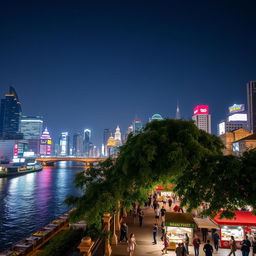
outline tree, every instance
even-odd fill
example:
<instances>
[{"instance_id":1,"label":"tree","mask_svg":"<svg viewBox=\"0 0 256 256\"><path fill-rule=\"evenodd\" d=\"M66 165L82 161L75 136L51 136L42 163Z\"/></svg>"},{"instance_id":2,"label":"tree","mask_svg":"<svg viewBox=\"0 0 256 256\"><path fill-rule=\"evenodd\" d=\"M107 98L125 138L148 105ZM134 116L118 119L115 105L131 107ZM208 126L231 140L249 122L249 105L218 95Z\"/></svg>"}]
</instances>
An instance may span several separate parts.
<instances>
[{"instance_id":1,"label":"tree","mask_svg":"<svg viewBox=\"0 0 256 256\"><path fill-rule=\"evenodd\" d=\"M197 172L202 171L202 165L207 163L208 168L214 168L214 163L213 159L217 159L222 155L221 150L223 146L220 140L215 136L206 133L198 129L192 121L166 119L162 121L151 121L140 134L129 136L127 142L121 149L117 159L109 159L95 168L90 169L85 176L82 173L77 176L75 182L77 187L84 190L82 197L69 197L66 201L68 204L76 206L76 210L70 215L74 220L81 219L86 219L89 224L100 227L101 222L101 218L104 212L108 212L113 213L116 207L117 200L122 201L122 206L129 207L133 201L142 202L146 199L146 195L158 184L167 184L173 182L177 182L177 192L181 195L189 196L185 202L188 206L197 205L203 197L196 198L196 203L191 203L192 187L188 190L182 190L181 184L186 186L191 182L196 184ZM189 178L189 174L193 174L191 178L193 177L192 181ZM212 167L208 163L212 163Z\"/></svg>"}]
</instances>

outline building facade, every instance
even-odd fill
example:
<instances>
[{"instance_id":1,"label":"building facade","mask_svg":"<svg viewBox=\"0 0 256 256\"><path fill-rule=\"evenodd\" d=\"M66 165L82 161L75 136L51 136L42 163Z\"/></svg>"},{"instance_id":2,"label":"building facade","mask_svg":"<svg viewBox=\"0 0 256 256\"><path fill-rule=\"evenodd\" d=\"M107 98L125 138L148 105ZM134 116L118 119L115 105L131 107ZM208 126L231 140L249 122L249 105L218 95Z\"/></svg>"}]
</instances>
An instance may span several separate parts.
<instances>
[{"instance_id":1,"label":"building facade","mask_svg":"<svg viewBox=\"0 0 256 256\"><path fill-rule=\"evenodd\" d=\"M203 130L208 133L211 134L211 116L209 113L209 106L205 105L199 105L194 108L194 116L193 114L192 119L195 123L195 124L199 129Z\"/></svg>"},{"instance_id":2,"label":"building facade","mask_svg":"<svg viewBox=\"0 0 256 256\"><path fill-rule=\"evenodd\" d=\"M40 116L22 116L20 120L20 132L23 133L23 138L26 139L40 139L41 134L42 136L43 128L43 118Z\"/></svg>"},{"instance_id":3,"label":"building facade","mask_svg":"<svg viewBox=\"0 0 256 256\"><path fill-rule=\"evenodd\" d=\"M83 135L80 133L75 133L73 136L73 155L78 156L82 156L83 154Z\"/></svg>"},{"instance_id":4,"label":"building facade","mask_svg":"<svg viewBox=\"0 0 256 256\"><path fill-rule=\"evenodd\" d=\"M21 115L22 111L20 102L19 101L17 94L14 88L10 86L9 93L5 95L5 99L1 99L0 116L0 137L4 139L12 139L16 137L17 139L21 139L23 134L19 133L20 127L19 129Z\"/></svg>"},{"instance_id":5,"label":"building facade","mask_svg":"<svg viewBox=\"0 0 256 256\"><path fill-rule=\"evenodd\" d=\"M83 135L83 143L84 151L83 151L85 156L88 157L89 157L90 148L91 134L91 130L89 129L85 129Z\"/></svg>"},{"instance_id":6,"label":"building facade","mask_svg":"<svg viewBox=\"0 0 256 256\"><path fill-rule=\"evenodd\" d=\"M109 137L110 139L111 133L110 129L106 128L105 128L103 132L103 143L102 152L103 156L107 156L107 144Z\"/></svg>"},{"instance_id":7,"label":"building facade","mask_svg":"<svg viewBox=\"0 0 256 256\"><path fill-rule=\"evenodd\" d=\"M59 147L60 145L59 149L60 149L59 155L62 156L69 156L70 154L70 137L68 132L62 132L60 137L59 140Z\"/></svg>"},{"instance_id":8,"label":"building facade","mask_svg":"<svg viewBox=\"0 0 256 256\"><path fill-rule=\"evenodd\" d=\"M42 156L50 156L52 153L53 148L52 144L52 140L50 135L46 127L40 138L40 145L39 154Z\"/></svg>"},{"instance_id":9,"label":"building facade","mask_svg":"<svg viewBox=\"0 0 256 256\"><path fill-rule=\"evenodd\" d=\"M256 133L254 133L241 139L233 142L232 145L233 156L234 155L241 156L243 153L251 149L255 149L256 147Z\"/></svg>"},{"instance_id":10,"label":"building facade","mask_svg":"<svg viewBox=\"0 0 256 256\"><path fill-rule=\"evenodd\" d=\"M117 126L115 133L115 138L114 136L115 142L115 146L121 146L122 145L121 132L119 126Z\"/></svg>"},{"instance_id":11,"label":"building facade","mask_svg":"<svg viewBox=\"0 0 256 256\"><path fill-rule=\"evenodd\" d=\"M135 134L139 133L142 129L142 121L139 119L135 119L133 123L133 130L134 134Z\"/></svg>"},{"instance_id":12,"label":"building facade","mask_svg":"<svg viewBox=\"0 0 256 256\"><path fill-rule=\"evenodd\" d=\"M223 150L223 154L226 155L232 155L233 153L233 142L237 141L248 136L252 134L251 132L245 129L239 129L231 132L227 132L224 134L220 135L220 139L221 139L225 147Z\"/></svg>"},{"instance_id":13,"label":"building facade","mask_svg":"<svg viewBox=\"0 0 256 256\"><path fill-rule=\"evenodd\" d=\"M247 83L247 98L248 116L248 129L252 132L256 132L256 81L251 81Z\"/></svg>"}]
</instances>

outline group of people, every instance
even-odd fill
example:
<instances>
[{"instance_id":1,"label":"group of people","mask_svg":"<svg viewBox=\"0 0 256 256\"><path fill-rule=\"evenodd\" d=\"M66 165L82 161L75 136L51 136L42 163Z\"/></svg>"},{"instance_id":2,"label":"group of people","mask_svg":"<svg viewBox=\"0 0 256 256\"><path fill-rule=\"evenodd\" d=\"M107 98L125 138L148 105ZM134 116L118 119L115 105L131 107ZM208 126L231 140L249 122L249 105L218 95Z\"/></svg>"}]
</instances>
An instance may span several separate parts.
<instances>
[{"instance_id":1,"label":"group of people","mask_svg":"<svg viewBox=\"0 0 256 256\"><path fill-rule=\"evenodd\" d=\"M250 251L252 246L252 252L253 256L255 256L256 254L256 237L253 237L251 241L249 240L248 235L246 235L244 240L241 242L241 246L242 256L249 256ZM236 255L235 253L237 249L237 243L234 238L234 236L231 236L230 245L230 252L228 256L231 256L233 254L234 256Z\"/></svg>"},{"instance_id":2,"label":"group of people","mask_svg":"<svg viewBox=\"0 0 256 256\"><path fill-rule=\"evenodd\" d=\"M124 242L123 241L127 243L127 251L129 256L133 256L135 251L136 243L136 241L134 233L131 233L128 239L128 227L126 223L124 221L121 225L120 232L120 242Z\"/></svg>"}]
</instances>

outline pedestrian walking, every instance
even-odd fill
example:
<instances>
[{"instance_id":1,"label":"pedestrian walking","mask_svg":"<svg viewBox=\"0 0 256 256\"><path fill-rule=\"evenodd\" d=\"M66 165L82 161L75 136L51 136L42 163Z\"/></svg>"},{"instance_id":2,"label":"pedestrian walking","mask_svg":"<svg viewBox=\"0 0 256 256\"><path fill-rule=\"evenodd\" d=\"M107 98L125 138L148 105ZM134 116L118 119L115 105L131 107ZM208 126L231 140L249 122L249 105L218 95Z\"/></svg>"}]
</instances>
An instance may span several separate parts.
<instances>
[{"instance_id":1,"label":"pedestrian walking","mask_svg":"<svg viewBox=\"0 0 256 256\"><path fill-rule=\"evenodd\" d=\"M232 256L230 255L233 254L233 256L237 256L236 255L235 253L237 248L235 238L234 240L234 236L231 236L230 244L230 248L231 250L228 256Z\"/></svg>"},{"instance_id":2,"label":"pedestrian walking","mask_svg":"<svg viewBox=\"0 0 256 256\"><path fill-rule=\"evenodd\" d=\"M161 213L161 218L162 224L165 220L166 210L164 206L163 205L160 211Z\"/></svg>"},{"instance_id":3,"label":"pedestrian walking","mask_svg":"<svg viewBox=\"0 0 256 256\"><path fill-rule=\"evenodd\" d=\"M193 244L194 248L195 256L199 256L199 250L201 242L199 238L196 236L195 237L193 240Z\"/></svg>"},{"instance_id":4,"label":"pedestrian walking","mask_svg":"<svg viewBox=\"0 0 256 256\"><path fill-rule=\"evenodd\" d=\"M133 256L135 251L136 243L135 235L132 233L131 232L129 239L127 243L127 248L128 256Z\"/></svg>"},{"instance_id":5,"label":"pedestrian walking","mask_svg":"<svg viewBox=\"0 0 256 256\"><path fill-rule=\"evenodd\" d=\"M172 204L172 199L170 198L169 197L168 202L169 208L171 208Z\"/></svg>"},{"instance_id":6,"label":"pedestrian walking","mask_svg":"<svg viewBox=\"0 0 256 256\"><path fill-rule=\"evenodd\" d=\"M160 209L157 207L155 210L155 219L157 224L158 224L160 216Z\"/></svg>"},{"instance_id":7,"label":"pedestrian walking","mask_svg":"<svg viewBox=\"0 0 256 256\"><path fill-rule=\"evenodd\" d=\"M208 229L207 228L203 228L201 229L203 242L206 243L208 234Z\"/></svg>"},{"instance_id":8,"label":"pedestrian walking","mask_svg":"<svg viewBox=\"0 0 256 256\"><path fill-rule=\"evenodd\" d=\"M136 207L132 209L132 214L133 224L135 224L135 220L137 216L137 211Z\"/></svg>"},{"instance_id":9,"label":"pedestrian walking","mask_svg":"<svg viewBox=\"0 0 256 256\"><path fill-rule=\"evenodd\" d=\"M241 242L241 246L242 256L248 256L250 251L251 244L250 240L249 240L247 235L246 235L244 240Z\"/></svg>"},{"instance_id":10,"label":"pedestrian walking","mask_svg":"<svg viewBox=\"0 0 256 256\"><path fill-rule=\"evenodd\" d=\"M138 215L139 219L139 226L142 227L143 220L144 216L144 214L143 210L140 210L140 211Z\"/></svg>"},{"instance_id":11,"label":"pedestrian walking","mask_svg":"<svg viewBox=\"0 0 256 256\"><path fill-rule=\"evenodd\" d=\"M213 234L213 237L214 247L216 251L217 252L218 252L219 244L220 237L218 233L217 232L216 230Z\"/></svg>"},{"instance_id":12,"label":"pedestrian walking","mask_svg":"<svg viewBox=\"0 0 256 256\"><path fill-rule=\"evenodd\" d=\"M255 256L256 254L256 237L254 237L252 241L252 252L253 256Z\"/></svg>"},{"instance_id":13,"label":"pedestrian walking","mask_svg":"<svg viewBox=\"0 0 256 256\"><path fill-rule=\"evenodd\" d=\"M163 255L164 253L167 254L167 250L169 245L169 241L165 233L163 240L164 249L163 247L162 251Z\"/></svg>"},{"instance_id":14,"label":"pedestrian walking","mask_svg":"<svg viewBox=\"0 0 256 256\"><path fill-rule=\"evenodd\" d=\"M185 235L185 244L184 242L186 252L189 256L189 246L188 248L189 244L189 241L190 243L189 238L189 237L187 233Z\"/></svg>"},{"instance_id":15,"label":"pedestrian walking","mask_svg":"<svg viewBox=\"0 0 256 256\"><path fill-rule=\"evenodd\" d=\"M151 243L156 244L157 244L157 240L158 228L157 224L155 223L153 227L153 242Z\"/></svg>"},{"instance_id":16,"label":"pedestrian walking","mask_svg":"<svg viewBox=\"0 0 256 256\"><path fill-rule=\"evenodd\" d=\"M162 242L166 233L164 223L162 223L161 226L161 238L160 238L161 240Z\"/></svg>"},{"instance_id":17,"label":"pedestrian walking","mask_svg":"<svg viewBox=\"0 0 256 256\"><path fill-rule=\"evenodd\" d=\"M207 240L207 242L204 246L203 249L205 253L205 256L212 256L213 250L213 248L211 244L210 245L210 240Z\"/></svg>"},{"instance_id":18,"label":"pedestrian walking","mask_svg":"<svg viewBox=\"0 0 256 256\"><path fill-rule=\"evenodd\" d=\"M181 254L182 256L186 256L187 252L186 254L186 250L184 246L184 243L181 243Z\"/></svg>"},{"instance_id":19,"label":"pedestrian walking","mask_svg":"<svg viewBox=\"0 0 256 256\"><path fill-rule=\"evenodd\" d=\"M122 242L125 238L126 243L128 240L128 236L127 238L128 231L128 227L126 223L124 221L121 226L120 235L120 242Z\"/></svg>"}]
</instances>

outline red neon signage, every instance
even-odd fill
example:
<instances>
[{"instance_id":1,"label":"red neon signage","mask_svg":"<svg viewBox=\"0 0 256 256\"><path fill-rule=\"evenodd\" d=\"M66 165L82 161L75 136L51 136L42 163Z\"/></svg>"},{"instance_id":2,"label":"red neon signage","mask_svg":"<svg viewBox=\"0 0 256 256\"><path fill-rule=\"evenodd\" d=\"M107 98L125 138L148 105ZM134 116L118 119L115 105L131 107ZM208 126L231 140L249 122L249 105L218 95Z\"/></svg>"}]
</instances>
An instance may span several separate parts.
<instances>
[{"instance_id":1,"label":"red neon signage","mask_svg":"<svg viewBox=\"0 0 256 256\"><path fill-rule=\"evenodd\" d=\"M194 111L194 115L203 114L209 114L209 106L207 105L199 105L195 107L193 113Z\"/></svg>"}]
</instances>

